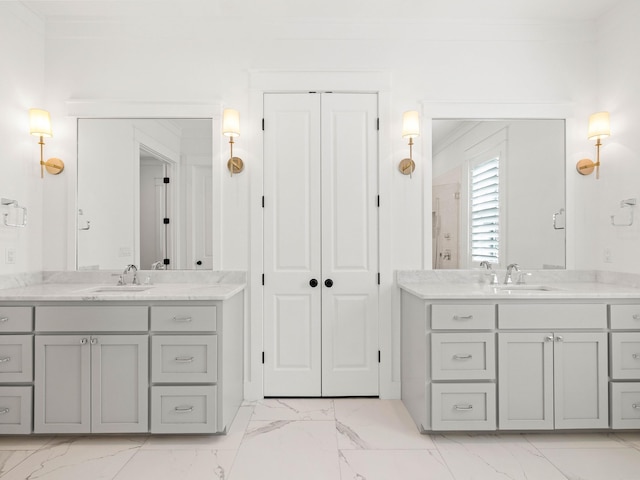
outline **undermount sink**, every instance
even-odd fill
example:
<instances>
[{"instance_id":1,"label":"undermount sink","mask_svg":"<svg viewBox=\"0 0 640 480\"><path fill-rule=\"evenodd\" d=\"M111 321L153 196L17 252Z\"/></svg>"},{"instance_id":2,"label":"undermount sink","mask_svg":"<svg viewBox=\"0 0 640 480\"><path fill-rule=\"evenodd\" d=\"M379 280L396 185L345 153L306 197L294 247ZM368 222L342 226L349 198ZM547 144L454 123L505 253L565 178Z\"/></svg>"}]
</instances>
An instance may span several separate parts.
<instances>
[{"instance_id":1,"label":"undermount sink","mask_svg":"<svg viewBox=\"0 0 640 480\"><path fill-rule=\"evenodd\" d=\"M542 285L513 284L508 284L506 285L495 285L491 286L497 291L551 291L556 290L555 288Z\"/></svg>"},{"instance_id":2,"label":"undermount sink","mask_svg":"<svg viewBox=\"0 0 640 480\"><path fill-rule=\"evenodd\" d=\"M95 293L117 293L140 292L145 291L153 288L153 286L131 285L120 285L116 286L103 286L99 287L89 290L90 292Z\"/></svg>"}]
</instances>

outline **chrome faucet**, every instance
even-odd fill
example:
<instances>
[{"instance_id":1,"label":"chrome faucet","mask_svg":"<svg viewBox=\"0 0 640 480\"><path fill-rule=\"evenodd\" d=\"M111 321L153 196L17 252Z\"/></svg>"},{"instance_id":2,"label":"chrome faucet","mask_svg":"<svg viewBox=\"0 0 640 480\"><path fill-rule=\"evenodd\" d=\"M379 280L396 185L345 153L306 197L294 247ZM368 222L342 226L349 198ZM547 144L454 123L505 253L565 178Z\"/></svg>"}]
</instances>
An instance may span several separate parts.
<instances>
[{"instance_id":1,"label":"chrome faucet","mask_svg":"<svg viewBox=\"0 0 640 480\"><path fill-rule=\"evenodd\" d=\"M483 261L479 263L480 267L482 267L486 268L487 272L488 273L484 274L491 277L490 284L491 285L495 285L499 284L496 272L493 271L491 263L487 261Z\"/></svg>"},{"instance_id":2,"label":"chrome faucet","mask_svg":"<svg viewBox=\"0 0 640 480\"><path fill-rule=\"evenodd\" d=\"M507 270L504 282L504 284L511 284L513 283L512 276L512 272L515 270L517 273L519 270L519 265L514 263L515 264L510 264L507 266Z\"/></svg>"},{"instance_id":3,"label":"chrome faucet","mask_svg":"<svg viewBox=\"0 0 640 480\"><path fill-rule=\"evenodd\" d=\"M126 285L126 275L131 271L135 272L134 273L133 278L132 285L140 285L139 281L137 277L137 268L134 264L130 264L125 267L125 268L121 277L122 285Z\"/></svg>"}]
</instances>

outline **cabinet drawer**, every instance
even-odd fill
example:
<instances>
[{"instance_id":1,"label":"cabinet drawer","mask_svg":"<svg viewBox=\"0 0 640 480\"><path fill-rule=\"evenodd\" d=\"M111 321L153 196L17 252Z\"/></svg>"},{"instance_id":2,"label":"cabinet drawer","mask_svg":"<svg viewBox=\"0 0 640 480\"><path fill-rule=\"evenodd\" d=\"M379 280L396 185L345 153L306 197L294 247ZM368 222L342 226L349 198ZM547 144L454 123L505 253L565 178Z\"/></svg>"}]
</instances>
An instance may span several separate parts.
<instances>
[{"instance_id":1,"label":"cabinet drawer","mask_svg":"<svg viewBox=\"0 0 640 480\"><path fill-rule=\"evenodd\" d=\"M436 330L442 329L453 330L484 329L491 329L495 328L495 305L432 305L431 310L431 329Z\"/></svg>"},{"instance_id":2,"label":"cabinet drawer","mask_svg":"<svg viewBox=\"0 0 640 480\"><path fill-rule=\"evenodd\" d=\"M611 374L613 379L636 379L640 380L640 332L636 333L611 333Z\"/></svg>"},{"instance_id":3,"label":"cabinet drawer","mask_svg":"<svg viewBox=\"0 0 640 480\"><path fill-rule=\"evenodd\" d=\"M14 386L12 387L0 387L0 434L27 434L31 433L32 417L31 418L32 404L32 386Z\"/></svg>"},{"instance_id":4,"label":"cabinet drawer","mask_svg":"<svg viewBox=\"0 0 640 480\"><path fill-rule=\"evenodd\" d=\"M493 333L432 333L431 338L431 346L432 380L466 380L495 379L495 337Z\"/></svg>"},{"instance_id":5,"label":"cabinet drawer","mask_svg":"<svg viewBox=\"0 0 640 480\"><path fill-rule=\"evenodd\" d=\"M40 332L148 332L148 306L43 306L35 309L35 330Z\"/></svg>"},{"instance_id":6,"label":"cabinet drawer","mask_svg":"<svg viewBox=\"0 0 640 480\"><path fill-rule=\"evenodd\" d=\"M610 305L610 321L611 329L640 329L640 304L632 305Z\"/></svg>"},{"instance_id":7,"label":"cabinet drawer","mask_svg":"<svg viewBox=\"0 0 640 480\"><path fill-rule=\"evenodd\" d=\"M498 327L506 329L545 329L549 330L566 329L605 329L607 325L607 313L605 304L559 304L532 303L528 304L498 305Z\"/></svg>"},{"instance_id":8,"label":"cabinet drawer","mask_svg":"<svg viewBox=\"0 0 640 480\"><path fill-rule=\"evenodd\" d=\"M33 335L8 335L4 336L0 336L0 382L4 383L19 382L31 382L33 379Z\"/></svg>"},{"instance_id":9,"label":"cabinet drawer","mask_svg":"<svg viewBox=\"0 0 640 480\"><path fill-rule=\"evenodd\" d=\"M216 409L216 386L153 386L151 390L151 433L213 433L217 432Z\"/></svg>"},{"instance_id":10,"label":"cabinet drawer","mask_svg":"<svg viewBox=\"0 0 640 480\"><path fill-rule=\"evenodd\" d=\"M154 335L152 339L152 382L157 383L213 383L217 381L217 335L188 335L180 336L174 335L168 336Z\"/></svg>"},{"instance_id":11,"label":"cabinet drawer","mask_svg":"<svg viewBox=\"0 0 640 480\"><path fill-rule=\"evenodd\" d=\"M495 384L463 383L459 384L432 384L431 388L432 394L432 424L433 430L441 431L450 430L496 430L496 395Z\"/></svg>"},{"instance_id":12,"label":"cabinet drawer","mask_svg":"<svg viewBox=\"0 0 640 480\"><path fill-rule=\"evenodd\" d=\"M33 329L33 307L0 307L0 333L9 332L31 332Z\"/></svg>"},{"instance_id":13,"label":"cabinet drawer","mask_svg":"<svg viewBox=\"0 0 640 480\"><path fill-rule=\"evenodd\" d=\"M640 428L640 382L626 383L611 382L611 425L613 429L636 429Z\"/></svg>"},{"instance_id":14,"label":"cabinet drawer","mask_svg":"<svg viewBox=\"0 0 640 480\"><path fill-rule=\"evenodd\" d=\"M209 332L215 332L217 324L216 317L216 306L155 306L151 307L151 331L170 331L175 332L179 331L190 332L196 331Z\"/></svg>"}]
</instances>

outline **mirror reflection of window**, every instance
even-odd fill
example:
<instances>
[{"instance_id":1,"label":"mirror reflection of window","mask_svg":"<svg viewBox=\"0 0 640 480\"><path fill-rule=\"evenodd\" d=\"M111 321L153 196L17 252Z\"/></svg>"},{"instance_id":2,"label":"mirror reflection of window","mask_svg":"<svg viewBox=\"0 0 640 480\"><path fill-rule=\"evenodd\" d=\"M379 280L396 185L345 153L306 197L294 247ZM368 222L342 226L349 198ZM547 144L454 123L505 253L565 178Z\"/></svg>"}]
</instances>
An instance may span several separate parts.
<instances>
[{"instance_id":1,"label":"mirror reflection of window","mask_svg":"<svg viewBox=\"0 0 640 480\"><path fill-rule=\"evenodd\" d=\"M487 254L497 268L503 268L510 263L518 263L523 269L542 269L565 268L565 229L554 227L554 214L565 211L565 120L452 119L433 119L432 162L433 172L432 195L432 268L476 268ZM497 228L495 232L473 232L471 190L473 167L499 157Z\"/></svg>"}]
</instances>

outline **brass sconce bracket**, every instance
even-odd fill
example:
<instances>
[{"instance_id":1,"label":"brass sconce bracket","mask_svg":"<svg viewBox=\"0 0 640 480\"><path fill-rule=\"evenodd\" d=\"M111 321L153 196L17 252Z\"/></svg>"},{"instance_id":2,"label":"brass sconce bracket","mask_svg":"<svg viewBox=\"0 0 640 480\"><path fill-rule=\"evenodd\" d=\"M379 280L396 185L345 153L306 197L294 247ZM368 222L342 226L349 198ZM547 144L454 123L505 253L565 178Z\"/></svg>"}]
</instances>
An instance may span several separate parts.
<instances>
[{"instance_id":1,"label":"brass sconce bracket","mask_svg":"<svg viewBox=\"0 0 640 480\"><path fill-rule=\"evenodd\" d=\"M64 169L64 163L61 159L53 157L44 162L41 161L41 166L44 167L49 174L57 175L61 173Z\"/></svg>"},{"instance_id":2,"label":"brass sconce bracket","mask_svg":"<svg viewBox=\"0 0 640 480\"><path fill-rule=\"evenodd\" d=\"M410 153L409 158L402 159L399 165L399 171L404 175L411 175L415 170L415 163L412 159L412 148L414 143L412 137L409 137L409 143Z\"/></svg>"},{"instance_id":3,"label":"brass sconce bracket","mask_svg":"<svg viewBox=\"0 0 640 480\"><path fill-rule=\"evenodd\" d=\"M582 175L590 175L595 169L596 173L596 179L599 179L600 153L601 142L598 138L596 145L596 162L594 162L590 159L585 158L578 161L576 165L576 171Z\"/></svg>"},{"instance_id":4,"label":"brass sconce bracket","mask_svg":"<svg viewBox=\"0 0 640 480\"><path fill-rule=\"evenodd\" d=\"M233 157L233 147L234 141L232 135L229 140L230 148L230 157L227 163L227 167L231 175L241 173L244 169L244 163L242 159L238 157Z\"/></svg>"},{"instance_id":5,"label":"brass sconce bracket","mask_svg":"<svg viewBox=\"0 0 640 480\"><path fill-rule=\"evenodd\" d=\"M415 163L412 159L408 158L404 158L399 164L399 170L402 174L407 175L411 175L415 170Z\"/></svg>"}]
</instances>

